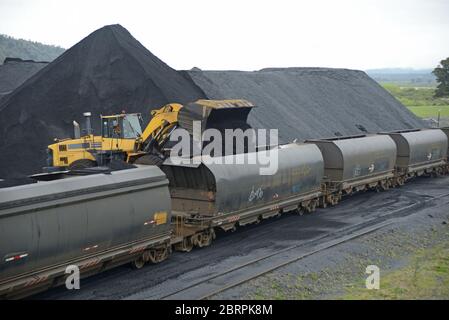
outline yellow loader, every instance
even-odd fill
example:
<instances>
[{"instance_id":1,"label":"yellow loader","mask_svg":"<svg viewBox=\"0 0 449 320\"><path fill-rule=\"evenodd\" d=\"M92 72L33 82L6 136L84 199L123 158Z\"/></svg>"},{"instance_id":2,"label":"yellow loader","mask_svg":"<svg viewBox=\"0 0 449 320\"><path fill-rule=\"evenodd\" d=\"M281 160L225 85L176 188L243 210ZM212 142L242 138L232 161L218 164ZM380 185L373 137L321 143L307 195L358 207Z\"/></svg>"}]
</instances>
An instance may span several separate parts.
<instances>
[{"instance_id":1,"label":"yellow loader","mask_svg":"<svg viewBox=\"0 0 449 320\"><path fill-rule=\"evenodd\" d=\"M142 118L138 113L124 113L106 116L100 116L101 122L101 135L94 135L90 121L91 113L85 112L86 122L85 135L81 136L79 124L74 121L74 139L55 139L55 143L48 146L47 153L47 166L43 171L50 172L65 170L78 170L98 166L106 166L113 160L120 160L128 163L160 165L168 155L164 147L169 139L171 132L178 127L186 129L191 135L193 121L200 121L202 130L215 127L222 128L227 126L231 128L242 127L247 128L247 117L254 105L246 100L199 100L184 106L176 103L169 104L151 112L151 120L143 131L141 130Z\"/></svg>"}]
</instances>

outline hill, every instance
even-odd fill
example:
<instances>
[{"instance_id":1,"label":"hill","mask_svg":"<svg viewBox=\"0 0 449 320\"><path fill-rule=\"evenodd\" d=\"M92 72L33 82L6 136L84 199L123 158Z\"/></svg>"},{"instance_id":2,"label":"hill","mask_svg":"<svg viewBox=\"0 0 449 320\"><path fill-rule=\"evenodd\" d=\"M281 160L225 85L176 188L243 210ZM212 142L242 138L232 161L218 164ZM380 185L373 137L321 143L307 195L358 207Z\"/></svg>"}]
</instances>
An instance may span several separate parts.
<instances>
[{"instance_id":1,"label":"hill","mask_svg":"<svg viewBox=\"0 0 449 320\"><path fill-rule=\"evenodd\" d=\"M32 60L24 60L17 58L6 58L3 65L0 65L0 99L5 95L11 92L18 87L23 83L29 78L48 64L49 63L43 62L36 62Z\"/></svg>"},{"instance_id":2,"label":"hill","mask_svg":"<svg viewBox=\"0 0 449 320\"><path fill-rule=\"evenodd\" d=\"M2 64L6 57L10 57L19 58L24 60L45 61L52 61L65 51L63 48L57 46L47 45L37 42L30 41L21 39L16 39L12 37L6 35L0 34L0 64Z\"/></svg>"}]
</instances>

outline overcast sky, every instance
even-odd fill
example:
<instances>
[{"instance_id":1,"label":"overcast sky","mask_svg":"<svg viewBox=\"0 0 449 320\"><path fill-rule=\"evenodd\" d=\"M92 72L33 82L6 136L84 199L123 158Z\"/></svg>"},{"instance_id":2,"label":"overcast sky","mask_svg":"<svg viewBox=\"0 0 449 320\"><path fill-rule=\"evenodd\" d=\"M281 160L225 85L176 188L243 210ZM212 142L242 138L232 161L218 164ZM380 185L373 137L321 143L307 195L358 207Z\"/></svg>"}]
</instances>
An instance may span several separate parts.
<instances>
[{"instance_id":1,"label":"overcast sky","mask_svg":"<svg viewBox=\"0 0 449 320\"><path fill-rule=\"evenodd\" d=\"M69 48L93 31L105 25L118 23L125 27L147 48L175 69L189 69L195 66L205 69L231 69L254 70L266 67L305 66L339 67L357 69L396 67L431 68L449 55L449 0L328 0L290 1L284 0L163 0L159 1L143 0L0 0L0 33Z\"/></svg>"}]
</instances>

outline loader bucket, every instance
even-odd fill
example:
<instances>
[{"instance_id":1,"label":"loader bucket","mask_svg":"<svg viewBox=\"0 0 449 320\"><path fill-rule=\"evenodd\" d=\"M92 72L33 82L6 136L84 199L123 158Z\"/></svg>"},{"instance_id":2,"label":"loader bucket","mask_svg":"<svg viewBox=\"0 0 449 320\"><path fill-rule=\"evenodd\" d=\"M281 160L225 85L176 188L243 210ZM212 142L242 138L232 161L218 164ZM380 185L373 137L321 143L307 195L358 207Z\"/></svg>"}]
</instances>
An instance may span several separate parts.
<instances>
[{"instance_id":1,"label":"loader bucket","mask_svg":"<svg viewBox=\"0 0 449 320\"><path fill-rule=\"evenodd\" d=\"M187 130L192 136L193 132L193 121L201 121L201 130L203 131L209 128L214 128L219 130L240 128L244 130L250 127L247 122L248 114L255 105L245 100L199 100L197 101L186 105L179 111L178 118L178 122L179 126Z\"/></svg>"}]
</instances>

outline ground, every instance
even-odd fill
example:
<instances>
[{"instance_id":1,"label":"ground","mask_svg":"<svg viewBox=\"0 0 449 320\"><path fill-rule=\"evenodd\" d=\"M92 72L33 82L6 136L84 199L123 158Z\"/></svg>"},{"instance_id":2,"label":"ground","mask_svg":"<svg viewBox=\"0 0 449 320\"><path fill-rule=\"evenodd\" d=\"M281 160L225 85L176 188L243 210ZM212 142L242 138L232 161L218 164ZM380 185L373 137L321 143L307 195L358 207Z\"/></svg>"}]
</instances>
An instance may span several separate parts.
<instances>
[{"instance_id":1,"label":"ground","mask_svg":"<svg viewBox=\"0 0 449 320\"><path fill-rule=\"evenodd\" d=\"M382 287L377 290L367 290L361 287L357 284L352 285L344 296L342 297L346 299L449 299L449 239L439 239L441 242L434 244L428 248L417 249L415 254L411 255L405 266L393 271L387 272L382 279ZM444 230L446 236L448 235L447 230Z\"/></svg>"},{"instance_id":2,"label":"ground","mask_svg":"<svg viewBox=\"0 0 449 320\"><path fill-rule=\"evenodd\" d=\"M449 177L416 179L402 187L383 192L365 192L347 198L337 206L318 210L314 213L300 216L292 214L240 229L233 233L219 234L212 246L187 253L175 252L166 262L156 265L149 265L140 270L132 270L126 265L81 281L81 290L68 291L64 288L54 289L32 298L50 299L197 299L205 296L216 299L336 299L371 298L449 298L447 291L447 255L449 239L449 188ZM369 291L365 289L366 269L367 265L376 265L381 269L380 290ZM280 267L276 266L290 260L294 261ZM254 264L261 257L271 257ZM353 237L358 232L361 236Z\"/></svg>"},{"instance_id":3,"label":"ground","mask_svg":"<svg viewBox=\"0 0 449 320\"><path fill-rule=\"evenodd\" d=\"M403 218L387 227L316 254L252 280L244 285L223 292L213 297L219 299L235 298L240 299L449 299L449 210L446 199L438 206L427 206L416 213ZM365 281L368 276L366 269L370 264L380 267L380 289L367 290Z\"/></svg>"},{"instance_id":4,"label":"ground","mask_svg":"<svg viewBox=\"0 0 449 320\"><path fill-rule=\"evenodd\" d=\"M327 267L319 270L312 269L305 272L294 271L294 266L267 275L254 281L248 286L253 286L253 290L249 290L242 298L255 299L449 299L449 229L438 220L437 224L417 234L412 235L399 229L392 229L365 237L351 244L351 246L359 246L361 250L347 250L344 245L339 250L344 254L344 258L334 259L327 257L330 261ZM368 290L365 285L366 277L366 266L376 264L380 269L380 290Z\"/></svg>"}]
</instances>

